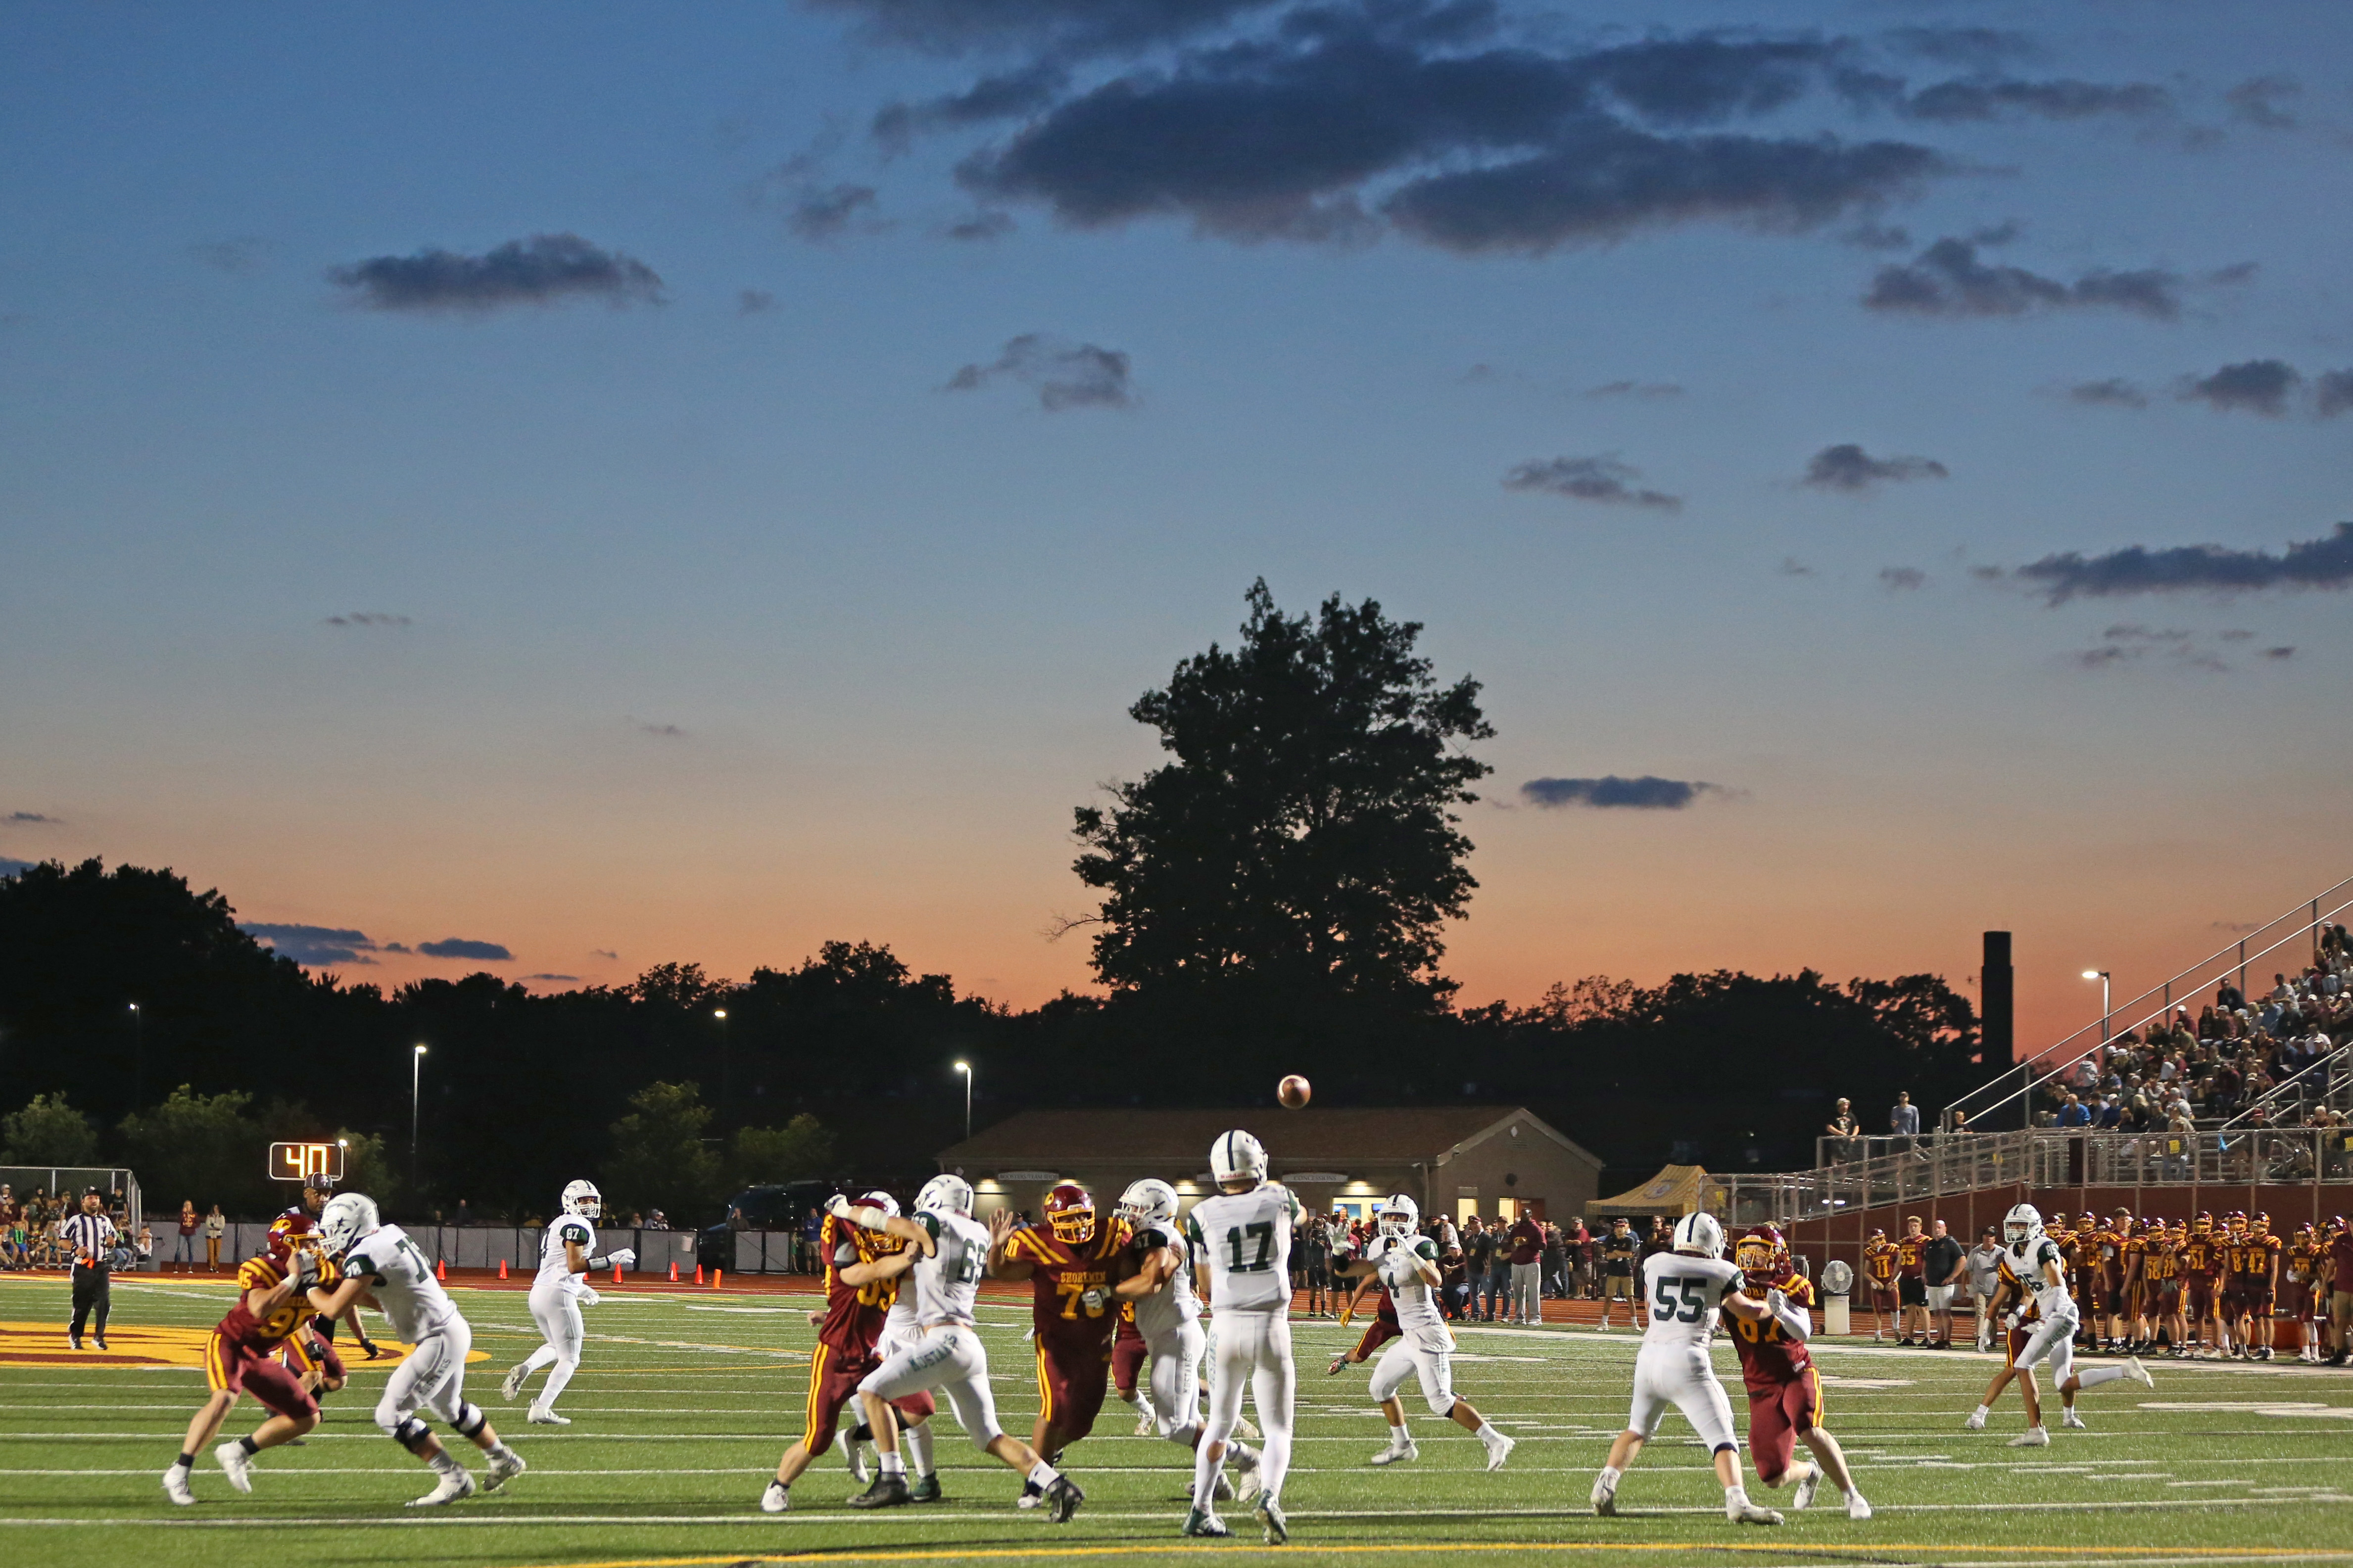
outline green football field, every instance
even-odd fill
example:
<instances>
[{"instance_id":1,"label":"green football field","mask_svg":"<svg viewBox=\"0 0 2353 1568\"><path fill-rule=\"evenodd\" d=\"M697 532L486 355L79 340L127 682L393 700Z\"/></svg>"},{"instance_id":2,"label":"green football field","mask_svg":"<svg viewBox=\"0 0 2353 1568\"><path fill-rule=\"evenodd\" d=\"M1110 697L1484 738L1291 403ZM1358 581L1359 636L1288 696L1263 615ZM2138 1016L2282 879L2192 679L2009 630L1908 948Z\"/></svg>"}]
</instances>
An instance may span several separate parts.
<instances>
[{"instance_id":1,"label":"green football field","mask_svg":"<svg viewBox=\"0 0 2353 1568\"><path fill-rule=\"evenodd\" d=\"M170 1507L157 1485L204 1386L195 1369L0 1365L0 1563L15 1568L127 1563L601 1564L1197 1558L1206 1553L1269 1556L1246 1510L1229 1510L1230 1544L1179 1538L1188 1468L1171 1444L1135 1436L1127 1408L1113 1402L1097 1434L1065 1458L1088 1502L1067 1527L1011 1507L1018 1483L942 1421L943 1504L867 1514L841 1506L853 1488L836 1448L796 1487L792 1512L764 1517L755 1501L784 1446L798 1435L811 1296L620 1289L588 1312L588 1358L564 1401L570 1428L533 1427L497 1397L498 1373L537 1343L520 1291L456 1289L481 1351L468 1386L532 1466L507 1491L437 1511L402 1507L427 1489L425 1470L374 1428L367 1415L385 1373L362 1366L304 1447L265 1453L251 1497L236 1496L207 1455L195 1472L196 1509ZM1325 1376L1323 1365L1356 1335L1331 1324L1299 1322L1300 1432L1287 1497L1294 1559L1365 1564L1482 1561L1538 1552L1564 1562L2110 1563L2353 1559L2353 1374L2284 1364L2247 1367L2155 1363L2156 1391L2123 1381L2083 1395L2089 1432L2058 1431L2045 1450L2006 1447L2023 1422L2013 1393L1982 1435L1959 1429L1993 1363L1971 1354L1824 1346L1828 1426L1842 1438L1878 1516L1858 1524L1827 1505L1771 1530L1728 1526L1704 1453L1673 1415L1620 1489L1620 1518L1597 1520L1585 1503L1593 1473L1624 1417L1634 1341L1627 1332L1464 1329L1457 1390L1520 1441L1507 1470L1488 1475L1469 1436L1409 1405L1422 1458L1382 1471L1365 1465L1386 1434L1366 1396L1366 1369ZM115 1287L116 1349L136 1327L206 1329L227 1309L229 1289L214 1281L148 1279ZM1024 1435L1035 1405L1020 1305L987 1299L982 1308L1005 1424ZM63 1321L62 1283L0 1279L0 1316L12 1356L32 1345L22 1324ZM225 1430L237 1436L259 1419L248 1400ZM1727 1346L1716 1358L1744 1411Z\"/></svg>"}]
</instances>

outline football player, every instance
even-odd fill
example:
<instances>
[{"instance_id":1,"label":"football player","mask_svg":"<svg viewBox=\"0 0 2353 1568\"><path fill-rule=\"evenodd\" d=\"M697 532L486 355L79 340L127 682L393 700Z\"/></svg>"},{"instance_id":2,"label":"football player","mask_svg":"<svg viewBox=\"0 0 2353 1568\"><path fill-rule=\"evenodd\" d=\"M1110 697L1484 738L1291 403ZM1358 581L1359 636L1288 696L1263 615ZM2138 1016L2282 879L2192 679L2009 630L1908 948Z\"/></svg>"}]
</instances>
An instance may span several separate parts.
<instances>
[{"instance_id":1,"label":"football player","mask_svg":"<svg viewBox=\"0 0 2353 1568\"><path fill-rule=\"evenodd\" d=\"M1769 1302L1777 1290L1789 1311L1755 1321L1735 1316L1731 1325L1750 1406L1749 1443L1760 1481L1769 1489L1794 1481L1793 1509L1810 1508L1825 1476L1841 1489L1850 1519L1868 1520L1873 1510L1855 1485L1840 1444L1820 1425L1822 1403L1819 1379L1808 1349L1813 1299L1812 1282L1797 1274L1790 1254L1778 1228L1768 1225L1754 1227L1735 1245L1735 1261L1742 1273L1744 1295ZM1818 1463L1793 1466L1795 1442L1802 1438Z\"/></svg>"},{"instance_id":2,"label":"football player","mask_svg":"<svg viewBox=\"0 0 2353 1568\"><path fill-rule=\"evenodd\" d=\"M1744 1293L1739 1266L1722 1258L1723 1229L1712 1215L1696 1212L1684 1215L1674 1226L1671 1251L1653 1254L1642 1263L1641 1283L1650 1315L1635 1366L1632 1401L1628 1426L1617 1437L1589 1494L1597 1514L1614 1517L1616 1492L1623 1474L1658 1427L1669 1405L1680 1410L1712 1452L1729 1521L1779 1526L1784 1516L1751 1503L1741 1478L1739 1449L1728 1400L1709 1360L1707 1345L1721 1310L1738 1319L1785 1318L1784 1331L1803 1338L1796 1315L1784 1301L1754 1300Z\"/></svg>"},{"instance_id":3,"label":"football player","mask_svg":"<svg viewBox=\"0 0 2353 1568\"><path fill-rule=\"evenodd\" d=\"M1149 1347L1135 1324L1133 1300L1122 1299L1113 1342L1111 1369L1113 1394L1137 1413L1136 1436L1149 1436L1161 1435L1156 1408L1143 1376L1149 1359ZM1123 1200L1123 1218L1126 1206Z\"/></svg>"},{"instance_id":4,"label":"football player","mask_svg":"<svg viewBox=\"0 0 2353 1568\"><path fill-rule=\"evenodd\" d=\"M1166 1182L1147 1178L1133 1183L1123 1195L1118 1212L1130 1232L1134 1266L1113 1289L1132 1315L1139 1342L1149 1352L1151 1430L1197 1455L1205 1433L1199 1371L1208 1343L1200 1324L1190 1241L1176 1221L1176 1193ZM1258 1488L1259 1453L1231 1437L1228 1447L1242 1478L1240 1491L1246 1500ZM1237 1491L1220 1474L1214 1500L1224 1500Z\"/></svg>"},{"instance_id":5,"label":"football player","mask_svg":"<svg viewBox=\"0 0 2353 1568\"><path fill-rule=\"evenodd\" d=\"M1370 1393L1388 1424L1388 1443L1368 1461L1385 1467L1419 1458L1398 1396L1409 1376L1416 1378L1432 1415L1451 1419L1479 1438L1485 1451L1487 1470L1501 1469L1515 1444L1451 1391L1451 1359L1455 1345L1435 1298L1440 1278L1436 1242L1420 1235L1418 1205L1405 1194L1392 1194L1376 1209L1378 1234L1363 1257L1344 1266L1343 1276L1360 1274L1378 1279L1394 1303L1401 1336L1384 1352L1371 1378Z\"/></svg>"},{"instance_id":6,"label":"football player","mask_svg":"<svg viewBox=\"0 0 2353 1568\"><path fill-rule=\"evenodd\" d=\"M1873 1229L1861 1254L1874 1320L1873 1342L1883 1341L1887 1314L1897 1306L1896 1275L1899 1265L1899 1248L1886 1237L1883 1229ZM1900 1331L1900 1309L1898 1312L1898 1326Z\"/></svg>"},{"instance_id":7,"label":"football player","mask_svg":"<svg viewBox=\"0 0 2353 1568\"><path fill-rule=\"evenodd\" d=\"M2284 1252L2283 1260L2282 1290L2286 1314L2297 1324L2299 1334L2298 1360L2308 1364L2317 1364L2321 1359L2318 1316L2316 1311L2318 1268L2321 1258L2321 1247L2313 1226L2308 1224L2299 1226Z\"/></svg>"},{"instance_id":8,"label":"football player","mask_svg":"<svg viewBox=\"0 0 2353 1568\"><path fill-rule=\"evenodd\" d=\"M868 1229L883 1231L909 1242L920 1256L911 1267L921 1340L895 1350L860 1382L859 1393L878 1452L879 1473L869 1491L851 1500L852 1506L871 1508L902 1505L913 1501L889 1405L920 1392L944 1392L975 1445L1039 1487L1051 1521L1067 1523L1085 1500L1080 1489L1021 1440L1003 1431L997 1422L985 1348L976 1331L974 1308L990 1252L1012 1228L1013 1215L999 1209L986 1228L973 1218L974 1191L961 1177L944 1173L930 1179L917 1195L913 1217L892 1215L872 1205L854 1205L839 1194L828 1202L828 1212Z\"/></svg>"},{"instance_id":9,"label":"football player","mask_svg":"<svg viewBox=\"0 0 2353 1568\"><path fill-rule=\"evenodd\" d=\"M322 1249L343 1274L332 1294L314 1289L310 1300L331 1318L357 1302L385 1313L396 1338L412 1346L407 1356L392 1373L374 1415L378 1427L433 1469L438 1479L433 1490L409 1506L441 1506L475 1494L477 1484L463 1465L450 1455L417 1413L428 1408L489 1457L489 1472L480 1489L493 1492L527 1468L522 1458L501 1441L483 1411L463 1399L463 1378L472 1334L422 1253L397 1226L382 1224L375 1203L360 1194L343 1194L329 1201L321 1217Z\"/></svg>"},{"instance_id":10,"label":"football player","mask_svg":"<svg viewBox=\"0 0 2353 1568\"><path fill-rule=\"evenodd\" d=\"M1930 1338L1930 1316L1926 1294L1925 1255L1927 1240L1922 1216L1906 1215L1903 1236L1895 1244L1898 1299L1898 1346L1914 1345L1913 1326L1916 1321L1919 1332L1918 1343L1926 1344Z\"/></svg>"},{"instance_id":11,"label":"football player","mask_svg":"<svg viewBox=\"0 0 2353 1568\"><path fill-rule=\"evenodd\" d=\"M2187 1331L2179 1353L2189 1356L2192 1343L2200 1346L2205 1360L2221 1355L2227 1347L2227 1334L2222 1326L2216 1289L2216 1278L2222 1260L2221 1238L2217 1236L2211 1213L2198 1214L2177 1252L2176 1264Z\"/></svg>"},{"instance_id":12,"label":"football player","mask_svg":"<svg viewBox=\"0 0 2353 1568\"><path fill-rule=\"evenodd\" d=\"M333 1193L333 1181L320 1172L305 1177L300 1199L272 1220L265 1245L284 1254L297 1238L317 1238L319 1215ZM339 1320L312 1315L310 1333L290 1336L285 1344L285 1360L299 1375L311 1376L332 1362L338 1387L344 1375L340 1359L332 1351ZM366 1335L357 1306L349 1309L340 1321L350 1326L353 1342L369 1361L380 1358L382 1349ZM307 1353L314 1348L324 1353L315 1356Z\"/></svg>"},{"instance_id":13,"label":"football player","mask_svg":"<svg viewBox=\"0 0 2353 1568\"><path fill-rule=\"evenodd\" d=\"M2284 1247L2281 1238L2270 1233L2268 1214L2258 1214L2248 1221L2242 1259L2242 1341L2251 1358L2268 1362L2274 1358L2275 1341L2275 1310Z\"/></svg>"},{"instance_id":14,"label":"football player","mask_svg":"<svg viewBox=\"0 0 2353 1568\"><path fill-rule=\"evenodd\" d=\"M1099 1224L1093 1196L1078 1183L1064 1182L1050 1189L1040 1205L1047 1226L1019 1226L995 1241L989 1258L992 1276L1033 1284L1033 1338L1039 1405L1029 1446L1058 1464L1065 1448L1091 1433L1106 1394L1119 1303L1113 1291L1121 1276L1130 1232L1117 1216ZM1027 1481L1018 1506L1034 1509L1042 1502L1042 1489Z\"/></svg>"},{"instance_id":15,"label":"football player","mask_svg":"<svg viewBox=\"0 0 2353 1568\"><path fill-rule=\"evenodd\" d=\"M294 1440L317 1426L319 1405L296 1373L272 1358L278 1348L303 1328L310 1312L307 1289L332 1276L312 1244L296 1239L281 1253L276 1247L248 1260L238 1268L238 1300L208 1336L204 1359L209 1397L189 1425L178 1459L163 1475L163 1489L174 1505L188 1506L196 1501L188 1484L195 1455L213 1437L246 1391L274 1413L248 1436L219 1445L214 1454L236 1491L250 1493L253 1458L259 1450Z\"/></svg>"},{"instance_id":16,"label":"football player","mask_svg":"<svg viewBox=\"0 0 2353 1568\"><path fill-rule=\"evenodd\" d=\"M1641 1312L1634 1299L1634 1267L1640 1246L1628 1219L1623 1215L1613 1217L1609 1234L1601 1241L1599 1248L1605 1281L1599 1328L1606 1331L1609 1327L1611 1308L1617 1301L1626 1301L1630 1326L1640 1325Z\"/></svg>"},{"instance_id":17,"label":"football player","mask_svg":"<svg viewBox=\"0 0 2353 1568\"><path fill-rule=\"evenodd\" d=\"M563 1426L571 1422L554 1412L554 1404L578 1368L585 1335L580 1309L599 1300L586 1278L589 1271L632 1265L637 1258L631 1247L598 1255L594 1224L601 1215L601 1194L592 1183L583 1179L570 1182L561 1193L559 1216L547 1226L543 1238L542 1258L527 1300L532 1314L544 1342L507 1373L501 1385L502 1399L512 1404L533 1371L553 1366L526 1416L530 1424Z\"/></svg>"},{"instance_id":18,"label":"football player","mask_svg":"<svg viewBox=\"0 0 2353 1568\"><path fill-rule=\"evenodd\" d=\"M2031 1374L2034 1366L2047 1360L2064 1405L2063 1424L2076 1428L2085 1425L2073 1407L2075 1393L2129 1376L2152 1388L2154 1381L2137 1357L2126 1357L2123 1364L2087 1368L2078 1374L2073 1368L2074 1342L2082 1317L2069 1289L2064 1256L2058 1242L2046 1234L2035 1206L2021 1202L2005 1216L2004 1296L2019 1302L2007 1320L2013 1335L2008 1363L1966 1423L1968 1429L1982 1429L1993 1400L2012 1377L2020 1380L2031 1426L2010 1447L2047 1447L2051 1438L2042 1421ZM2025 1309L2030 1296L2033 1311L2030 1317Z\"/></svg>"},{"instance_id":19,"label":"football player","mask_svg":"<svg viewBox=\"0 0 2353 1568\"><path fill-rule=\"evenodd\" d=\"M1203 1440L1197 1448L1192 1504L1183 1530L1187 1535L1224 1536L1231 1533L1213 1511L1219 1475L1248 1384L1264 1436L1255 1511L1266 1543L1278 1546L1289 1541L1281 1494L1291 1459L1295 1380L1290 1330L1289 1245L1302 1206L1286 1186L1269 1181L1266 1152L1252 1135L1238 1129L1219 1135L1211 1147L1210 1170L1219 1190L1198 1202L1185 1219L1198 1290L1209 1300L1215 1344L1208 1409Z\"/></svg>"},{"instance_id":20,"label":"football player","mask_svg":"<svg viewBox=\"0 0 2353 1568\"><path fill-rule=\"evenodd\" d=\"M780 1513L789 1509L792 1482L830 1447L843 1412L857 1404L860 1385L881 1363L890 1315L902 1294L902 1279L920 1255L900 1238L854 1224L829 1212L821 1220L819 1246L827 1307L819 1318L817 1348L812 1352L804 1436L786 1450L760 1501L763 1512ZM936 1409L929 1393L919 1393L892 1403L891 1415L902 1431L918 1478L909 1489L909 1501L936 1501L943 1496L932 1464L927 1419ZM869 1192L860 1202L888 1218L898 1214L896 1201L884 1192ZM852 1470L862 1482L864 1465L853 1456Z\"/></svg>"}]
</instances>

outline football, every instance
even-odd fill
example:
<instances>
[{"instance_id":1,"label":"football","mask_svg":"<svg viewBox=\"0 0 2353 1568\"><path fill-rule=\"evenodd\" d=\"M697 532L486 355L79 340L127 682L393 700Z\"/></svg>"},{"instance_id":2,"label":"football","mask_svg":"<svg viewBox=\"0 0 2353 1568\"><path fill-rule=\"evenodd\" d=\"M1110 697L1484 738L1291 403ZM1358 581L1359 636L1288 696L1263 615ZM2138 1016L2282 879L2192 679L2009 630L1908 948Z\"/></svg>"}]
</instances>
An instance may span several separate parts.
<instances>
[{"instance_id":1,"label":"football","mask_svg":"<svg viewBox=\"0 0 2353 1568\"><path fill-rule=\"evenodd\" d=\"M1284 1076L1278 1085L1278 1100L1284 1108L1293 1110L1301 1109L1308 1103L1312 1091L1309 1080L1298 1073Z\"/></svg>"}]
</instances>

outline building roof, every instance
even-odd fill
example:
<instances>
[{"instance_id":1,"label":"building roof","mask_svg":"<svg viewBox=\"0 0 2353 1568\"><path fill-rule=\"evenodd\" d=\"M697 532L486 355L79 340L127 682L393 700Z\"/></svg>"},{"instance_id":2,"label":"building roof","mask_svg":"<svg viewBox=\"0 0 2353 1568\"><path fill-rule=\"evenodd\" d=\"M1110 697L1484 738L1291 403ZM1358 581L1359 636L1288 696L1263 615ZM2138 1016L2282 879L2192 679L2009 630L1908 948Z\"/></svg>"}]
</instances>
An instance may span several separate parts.
<instances>
[{"instance_id":1,"label":"building roof","mask_svg":"<svg viewBox=\"0 0 2353 1568\"><path fill-rule=\"evenodd\" d=\"M1285 1110L1086 1109L1024 1110L937 1154L942 1169L980 1172L1020 1168L1057 1171L1086 1164L1138 1163L1187 1172L1206 1169L1209 1147L1219 1133L1240 1125L1265 1143L1274 1172L1440 1160L1517 1121L1531 1125L1598 1169L1604 1163L1524 1108L1489 1105L1435 1108L1352 1108Z\"/></svg>"}]
</instances>

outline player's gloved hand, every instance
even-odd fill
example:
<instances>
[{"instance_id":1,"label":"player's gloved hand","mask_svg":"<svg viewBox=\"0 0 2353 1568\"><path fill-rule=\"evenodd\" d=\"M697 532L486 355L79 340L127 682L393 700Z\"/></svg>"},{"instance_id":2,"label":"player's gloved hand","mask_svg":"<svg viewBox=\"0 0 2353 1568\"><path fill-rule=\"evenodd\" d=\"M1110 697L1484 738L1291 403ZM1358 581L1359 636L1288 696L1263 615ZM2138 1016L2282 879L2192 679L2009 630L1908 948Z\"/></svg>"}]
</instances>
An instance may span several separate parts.
<instances>
[{"instance_id":1,"label":"player's gloved hand","mask_svg":"<svg viewBox=\"0 0 2353 1568\"><path fill-rule=\"evenodd\" d=\"M1082 1293L1081 1300L1091 1316L1100 1316L1110 1299L1109 1293L1101 1287L1090 1287Z\"/></svg>"},{"instance_id":2,"label":"player's gloved hand","mask_svg":"<svg viewBox=\"0 0 2353 1568\"><path fill-rule=\"evenodd\" d=\"M582 1306L595 1306L602 1300L599 1294L592 1288L583 1287L579 1294L579 1301Z\"/></svg>"},{"instance_id":3,"label":"player's gloved hand","mask_svg":"<svg viewBox=\"0 0 2353 1568\"><path fill-rule=\"evenodd\" d=\"M358 1335L355 1342L368 1360L379 1359L383 1352L378 1344L364 1335Z\"/></svg>"},{"instance_id":4,"label":"player's gloved hand","mask_svg":"<svg viewBox=\"0 0 2353 1568\"><path fill-rule=\"evenodd\" d=\"M1767 1291L1765 1301L1767 1312L1778 1318L1787 1306L1787 1296L1781 1289L1775 1288Z\"/></svg>"},{"instance_id":5,"label":"player's gloved hand","mask_svg":"<svg viewBox=\"0 0 2353 1568\"><path fill-rule=\"evenodd\" d=\"M316 1253L307 1248L301 1248L295 1251L292 1258L291 1278L295 1293L300 1296L320 1283L320 1259Z\"/></svg>"},{"instance_id":6,"label":"player's gloved hand","mask_svg":"<svg viewBox=\"0 0 2353 1568\"><path fill-rule=\"evenodd\" d=\"M835 1217L847 1220L850 1217L851 1205L846 1195L837 1194L828 1198L825 1205L825 1212Z\"/></svg>"}]
</instances>

